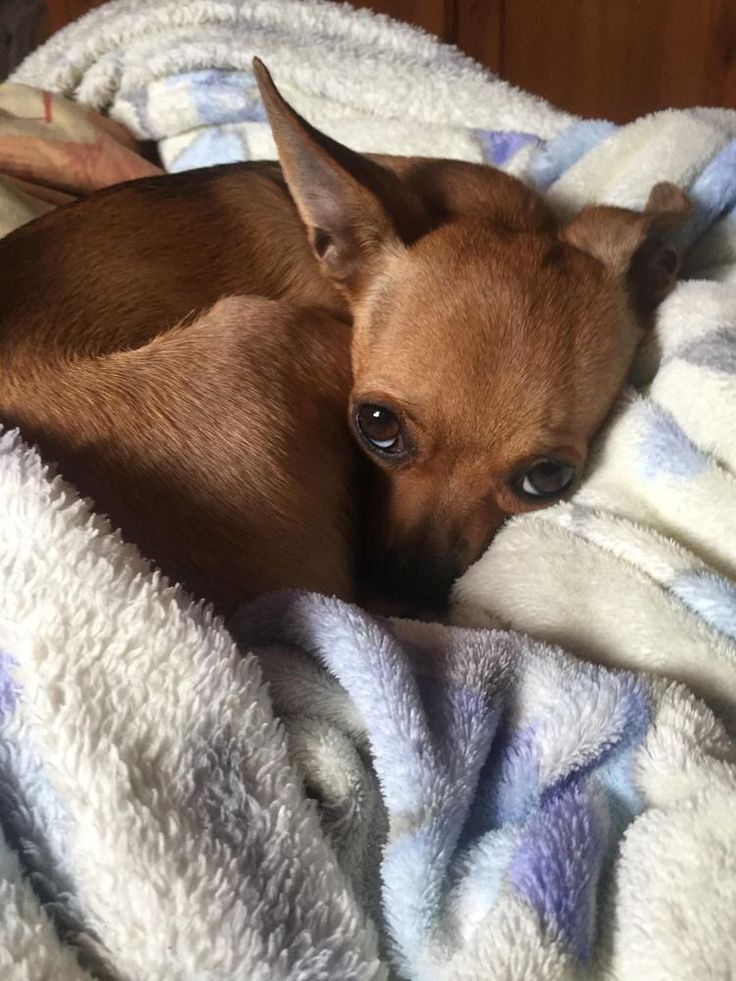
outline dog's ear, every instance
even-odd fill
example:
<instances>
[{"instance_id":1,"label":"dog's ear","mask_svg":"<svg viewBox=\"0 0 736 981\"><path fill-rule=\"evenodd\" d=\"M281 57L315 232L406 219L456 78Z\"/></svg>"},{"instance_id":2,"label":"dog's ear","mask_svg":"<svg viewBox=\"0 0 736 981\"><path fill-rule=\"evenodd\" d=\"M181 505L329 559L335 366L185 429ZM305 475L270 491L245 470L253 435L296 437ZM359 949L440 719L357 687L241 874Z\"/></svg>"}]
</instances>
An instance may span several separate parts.
<instances>
[{"instance_id":1,"label":"dog's ear","mask_svg":"<svg viewBox=\"0 0 736 981\"><path fill-rule=\"evenodd\" d=\"M690 202L684 192L671 183L665 182L654 185L643 213L610 206L587 206L560 233L563 240L600 260L615 276L626 276L634 305L640 314L650 313L674 289L680 262L679 252L668 239L669 234L684 222L691 210Z\"/></svg>"},{"instance_id":2,"label":"dog's ear","mask_svg":"<svg viewBox=\"0 0 736 981\"><path fill-rule=\"evenodd\" d=\"M273 133L285 179L307 230L314 251L326 275L349 293L357 291L369 276L379 252L388 245L400 246L400 237L392 207L400 193L395 175L366 157L339 144L317 130L299 115L281 96L264 64L258 59L253 60L253 69Z\"/></svg>"}]
</instances>

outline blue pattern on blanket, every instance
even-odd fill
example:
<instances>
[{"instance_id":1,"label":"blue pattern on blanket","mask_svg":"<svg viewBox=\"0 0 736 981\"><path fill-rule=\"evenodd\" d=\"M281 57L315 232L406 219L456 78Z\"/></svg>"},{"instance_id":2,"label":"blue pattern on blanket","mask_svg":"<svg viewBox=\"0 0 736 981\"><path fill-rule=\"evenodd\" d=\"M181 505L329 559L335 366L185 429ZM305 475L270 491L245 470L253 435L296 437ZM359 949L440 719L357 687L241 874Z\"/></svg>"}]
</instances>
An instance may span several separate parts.
<instances>
[{"instance_id":1,"label":"blue pattern on blanket","mask_svg":"<svg viewBox=\"0 0 736 981\"><path fill-rule=\"evenodd\" d=\"M664 477L672 477L683 480L690 479L697 476L708 468L708 459L667 412L658 408L652 403L642 403L642 413L644 426L637 449L638 453L639 472L644 480L650 481Z\"/></svg>"},{"instance_id":2,"label":"blue pattern on blanket","mask_svg":"<svg viewBox=\"0 0 736 981\"><path fill-rule=\"evenodd\" d=\"M736 641L736 584L708 570L700 570L682 573L672 585L672 590L683 602L709 625Z\"/></svg>"},{"instance_id":3,"label":"blue pattern on blanket","mask_svg":"<svg viewBox=\"0 0 736 981\"><path fill-rule=\"evenodd\" d=\"M532 133L508 131L476 130L475 135L482 150L485 163L495 166L500 166L510 161L523 147L531 145L536 146L542 142L539 137Z\"/></svg>"},{"instance_id":4,"label":"blue pattern on blanket","mask_svg":"<svg viewBox=\"0 0 736 981\"><path fill-rule=\"evenodd\" d=\"M733 175L736 170L736 141L731 141L707 164L688 189L688 193L693 206L693 213L684 232L683 244L686 245L700 237L712 224L733 210L736 205L736 182Z\"/></svg>"},{"instance_id":5,"label":"blue pattern on blanket","mask_svg":"<svg viewBox=\"0 0 736 981\"><path fill-rule=\"evenodd\" d=\"M706 334L697 337L687 342L674 352L674 356L689 362L694 365L729 374L736 374L736 330L732 327L720 327Z\"/></svg>"},{"instance_id":6,"label":"blue pattern on blanket","mask_svg":"<svg viewBox=\"0 0 736 981\"><path fill-rule=\"evenodd\" d=\"M533 815L523 830L520 845L510 864L509 880L513 887L536 911L544 928L559 935L568 949L581 964L588 961L592 945L597 889L608 831L605 812L593 795L586 788L575 786L556 795L543 809Z\"/></svg>"},{"instance_id":7,"label":"blue pattern on blanket","mask_svg":"<svg viewBox=\"0 0 736 981\"><path fill-rule=\"evenodd\" d=\"M540 143L539 151L529 165L529 174L532 180L539 188L544 189L549 187L586 153L616 131L616 126L608 121L587 120L574 122L557 137L545 142Z\"/></svg>"},{"instance_id":8,"label":"blue pattern on blanket","mask_svg":"<svg viewBox=\"0 0 736 981\"><path fill-rule=\"evenodd\" d=\"M266 117L252 72L220 69L207 69L181 73L147 83L138 90L124 92L124 99L135 116L139 131L144 136L171 145L165 154L169 170L176 171L258 158L263 155L261 148ZM575 120L556 137L546 140L531 132L516 130L476 129L468 132L479 147L483 161L499 168L515 167L522 177L543 190L549 188L586 155L617 133L619 128L607 120ZM736 140L723 147L694 179L688 189L693 203L692 216L676 236L682 247L689 247L715 220L732 214L736 205L736 185L732 179L736 162ZM529 152L520 169L516 164L520 152L528 147ZM253 138L257 133L259 142L253 147ZM323 123L324 128L330 132L330 123Z\"/></svg>"},{"instance_id":9,"label":"blue pattern on blanket","mask_svg":"<svg viewBox=\"0 0 736 981\"><path fill-rule=\"evenodd\" d=\"M42 750L36 750L32 733L24 720L16 716L21 688L15 676L18 664L12 655L0 649L0 839L14 849L22 869L47 912L61 938L72 937L80 944L94 937L94 932L86 923L79 901L75 884L75 871L70 867L68 840L72 816L51 785L42 760Z\"/></svg>"},{"instance_id":10,"label":"blue pattern on blanket","mask_svg":"<svg viewBox=\"0 0 736 981\"><path fill-rule=\"evenodd\" d=\"M236 163L244 160L244 150L242 141L236 133L223 128L205 129L194 138L182 151L171 168L172 173L211 166L214 159L219 164Z\"/></svg>"},{"instance_id":11,"label":"blue pattern on blanket","mask_svg":"<svg viewBox=\"0 0 736 981\"><path fill-rule=\"evenodd\" d=\"M207 70L170 77L168 83L178 96L181 89L189 87L196 112L203 125L214 126L230 123L266 121L266 116L253 75L245 72L226 72L214 70Z\"/></svg>"},{"instance_id":12,"label":"blue pattern on blanket","mask_svg":"<svg viewBox=\"0 0 736 981\"><path fill-rule=\"evenodd\" d=\"M568 954L583 964L591 955L600 878L627 825L643 808L632 780L632 763L650 727L649 694L645 680L576 661L553 649L541 649L513 634L377 620L354 607L324 597L288 594L258 600L240 612L232 627L241 645L296 645L317 658L345 689L364 721L389 820L389 837L382 854L382 912L402 970L407 978L428 977L428 965L454 940L447 921L462 920L461 908L474 918L500 912L512 895L529 906L544 928L555 933Z\"/></svg>"}]
</instances>

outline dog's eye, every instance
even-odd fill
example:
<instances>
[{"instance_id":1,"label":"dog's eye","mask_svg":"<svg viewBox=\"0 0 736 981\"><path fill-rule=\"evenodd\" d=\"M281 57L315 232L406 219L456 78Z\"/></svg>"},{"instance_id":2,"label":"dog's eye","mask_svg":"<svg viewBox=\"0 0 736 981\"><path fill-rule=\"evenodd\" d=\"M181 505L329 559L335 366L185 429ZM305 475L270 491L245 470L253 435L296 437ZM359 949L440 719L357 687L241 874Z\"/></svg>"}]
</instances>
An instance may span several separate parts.
<instances>
[{"instance_id":1,"label":"dog's eye","mask_svg":"<svg viewBox=\"0 0 736 981\"><path fill-rule=\"evenodd\" d=\"M404 449L404 443L401 424L395 413L383 406L371 403L365 403L358 408L355 418L357 427L360 433L369 445L383 454L394 455L402 453Z\"/></svg>"},{"instance_id":2,"label":"dog's eye","mask_svg":"<svg viewBox=\"0 0 736 981\"><path fill-rule=\"evenodd\" d=\"M541 500L553 498L559 496L571 486L576 476L576 471L574 467L567 463L551 459L545 459L535 463L524 473L517 478L516 487L521 496L535 500Z\"/></svg>"}]
</instances>

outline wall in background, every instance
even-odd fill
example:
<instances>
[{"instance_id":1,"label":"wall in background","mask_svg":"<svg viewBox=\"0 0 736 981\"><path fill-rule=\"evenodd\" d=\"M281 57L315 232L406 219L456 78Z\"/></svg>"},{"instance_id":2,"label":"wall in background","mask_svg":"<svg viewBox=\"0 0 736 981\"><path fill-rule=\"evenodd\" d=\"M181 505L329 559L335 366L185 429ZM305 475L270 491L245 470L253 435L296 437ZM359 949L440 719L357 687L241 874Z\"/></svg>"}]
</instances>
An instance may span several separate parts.
<instances>
[{"instance_id":1,"label":"wall in background","mask_svg":"<svg viewBox=\"0 0 736 981\"><path fill-rule=\"evenodd\" d=\"M42 11L42 0L0 0L0 79L6 77L34 45L36 39L37 27Z\"/></svg>"},{"instance_id":2,"label":"wall in background","mask_svg":"<svg viewBox=\"0 0 736 981\"><path fill-rule=\"evenodd\" d=\"M736 108L736 0L426 0L357 0L357 5L394 14L453 43L512 83L541 95L562 108L583 116L604 117L619 123L661 108L709 105Z\"/></svg>"},{"instance_id":3,"label":"wall in background","mask_svg":"<svg viewBox=\"0 0 736 981\"><path fill-rule=\"evenodd\" d=\"M505 79L579 115L607 118L619 123L661 108L709 105L736 108L736 0L353 0L354 5L385 13L421 27L458 46ZM51 33L98 4L101 0L46 0L40 37Z\"/></svg>"}]
</instances>

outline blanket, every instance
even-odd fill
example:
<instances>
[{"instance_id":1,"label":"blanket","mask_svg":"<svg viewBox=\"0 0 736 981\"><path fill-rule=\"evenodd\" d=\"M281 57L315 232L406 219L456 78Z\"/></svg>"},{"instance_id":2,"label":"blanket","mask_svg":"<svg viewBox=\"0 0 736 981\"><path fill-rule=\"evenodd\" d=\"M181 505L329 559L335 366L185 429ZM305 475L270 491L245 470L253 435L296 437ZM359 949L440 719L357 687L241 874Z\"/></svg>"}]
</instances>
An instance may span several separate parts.
<instances>
[{"instance_id":1,"label":"blanket","mask_svg":"<svg viewBox=\"0 0 736 981\"><path fill-rule=\"evenodd\" d=\"M628 394L594 453L589 480L570 505L513 521L456 588L455 627L381 620L322 596L270 596L239 612L229 630L156 574L10 432L0 443L0 647L3 651L0 808L3 968L29 977L214 978L405 978L420 981L474 978L729 978L736 959L736 750L734 743L733 533L730 528L732 360L736 114L702 110L660 114L619 129L600 121L575 120L487 75L460 54L409 28L329 3L288 0L118 0L74 24L23 64L15 81L48 88L108 112L141 139L155 139L170 170L273 152L249 74L252 53L263 56L288 97L320 127L357 148L437 154L493 163L539 185L562 214L589 200L640 206L655 180L672 178L688 189L696 206L682 237L690 277L669 301L636 370L642 394Z\"/></svg>"},{"instance_id":2,"label":"blanket","mask_svg":"<svg viewBox=\"0 0 736 981\"><path fill-rule=\"evenodd\" d=\"M124 127L94 111L48 91L14 83L0 84L0 236L46 212L73 200L78 196L124 181L161 173L160 169L138 154L135 141Z\"/></svg>"},{"instance_id":3,"label":"blanket","mask_svg":"<svg viewBox=\"0 0 736 981\"><path fill-rule=\"evenodd\" d=\"M231 626L244 657L219 621L159 577L11 432L0 437L0 573L4 586L0 633L0 795L3 916L0 922L0 969L5 977L104 978L355 979L404 978L571 978L604 970L613 977L703 977L726 977L736 958L736 915L729 899L736 869L733 820L736 753L720 721L680 685L587 664L515 633L376 619L334 599L300 594L265 597L239 612Z\"/></svg>"}]
</instances>

